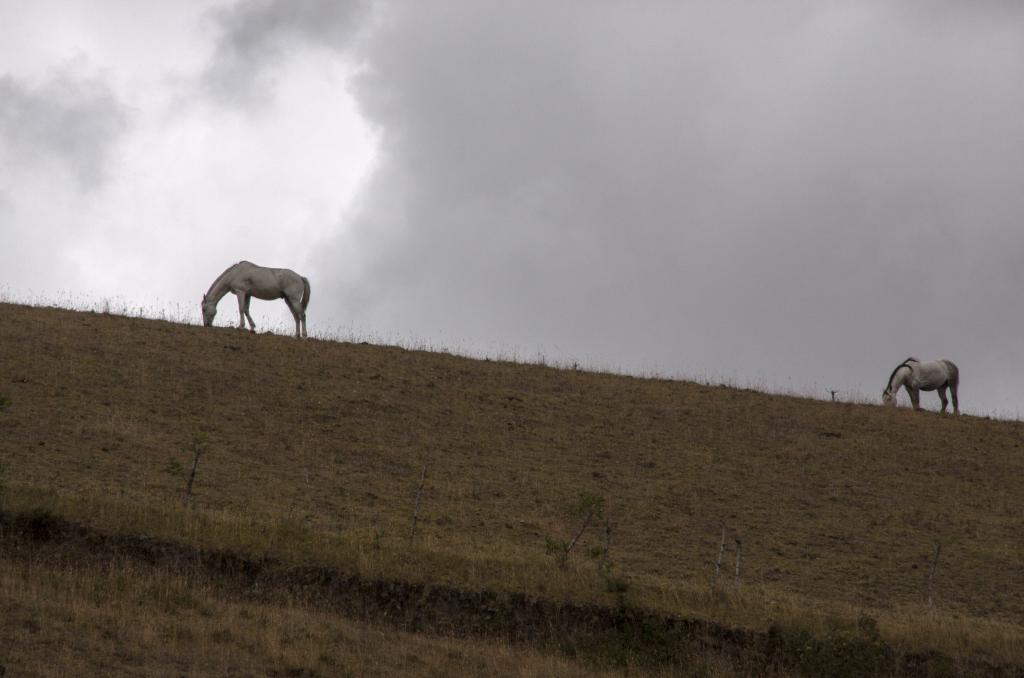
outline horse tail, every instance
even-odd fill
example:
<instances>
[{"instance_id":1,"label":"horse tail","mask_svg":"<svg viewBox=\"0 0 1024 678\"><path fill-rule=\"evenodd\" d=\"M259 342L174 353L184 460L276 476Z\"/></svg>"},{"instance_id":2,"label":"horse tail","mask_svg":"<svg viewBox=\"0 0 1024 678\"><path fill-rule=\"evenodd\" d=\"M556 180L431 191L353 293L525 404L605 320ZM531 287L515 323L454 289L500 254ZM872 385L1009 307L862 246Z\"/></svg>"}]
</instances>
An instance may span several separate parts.
<instances>
[{"instance_id":1,"label":"horse tail","mask_svg":"<svg viewBox=\"0 0 1024 678\"><path fill-rule=\"evenodd\" d=\"M303 286L303 295L301 303L301 308L304 313L308 305L311 291L310 284L307 278L303 276L300 276L302 280Z\"/></svg>"},{"instance_id":2,"label":"horse tail","mask_svg":"<svg viewBox=\"0 0 1024 678\"><path fill-rule=\"evenodd\" d=\"M959 371L957 366L951 361L947 360L942 360L943 364L946 366L948 374L948 382L951 387L957 387L959 382Z\"/></svg>"}]
</instances>

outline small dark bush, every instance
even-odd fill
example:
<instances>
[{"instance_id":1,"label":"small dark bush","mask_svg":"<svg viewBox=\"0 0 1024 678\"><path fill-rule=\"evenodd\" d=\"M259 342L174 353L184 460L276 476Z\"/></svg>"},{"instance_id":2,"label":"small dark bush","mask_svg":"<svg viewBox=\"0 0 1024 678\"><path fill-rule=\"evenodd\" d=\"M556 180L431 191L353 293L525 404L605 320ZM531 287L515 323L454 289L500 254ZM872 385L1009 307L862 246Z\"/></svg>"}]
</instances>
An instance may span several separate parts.
<instances>
[{"instance_id":1,"label":"small dark bush","mask_svg":"<svg viewBox=\"0 0 1024 678\"><path fill-rule=\"evenodd\" d=\"M879 633L876 620L866 615L861 615L855 630L845 630L836 626L823 636L815 636L805 628L791 629L774 628L772 633L779 641L788 664L792 663L805 675L826 675L841 678L854 678L879 675L889 661L889 651Z\"/></svg>"},{"instance_id":2,"label":"small dark bush","mask_svg":"<svg viewBox=\"0 0 1024 678\"><path fill-rule=\"evenodd\" d=\"M605 577L606 591L610 593L623 594L629 590L630 586L630 582L623 576L609 575Z\"/></svg>"}]
</instances>

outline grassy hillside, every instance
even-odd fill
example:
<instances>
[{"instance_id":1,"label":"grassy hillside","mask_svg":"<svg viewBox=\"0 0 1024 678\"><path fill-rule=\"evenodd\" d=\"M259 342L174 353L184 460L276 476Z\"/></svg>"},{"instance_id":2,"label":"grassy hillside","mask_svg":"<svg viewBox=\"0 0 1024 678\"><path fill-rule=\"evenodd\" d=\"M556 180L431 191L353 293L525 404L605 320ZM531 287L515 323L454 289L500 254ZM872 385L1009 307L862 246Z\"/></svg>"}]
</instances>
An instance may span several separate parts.
<instances>
[{"instance_id":1,"label":"grassy hillside","mask_svg":"<svg viewBox=\"0 0 1024 678\"><path fill-rule=\"evenodd\" d=\"M381 578L523 593L543 598L632 607L763 630L776 623L801 625L820 635L869 614L894 648L1024 664L1024 427L1019 423L776 396L736 389L461 358L445 354L247 333L88 313L0 304L0 508L14 515L42 509L104 533L141 535ZM571 540L583 521L577 514L581 493L601 499L610 530L610 576L601 569L604 519L583 533L563 568L548 546ZM181 505L195 450L202 451L190 507ZM722 573L710 586L724 525L726 537ZM422 470L426 468L414 539L408 540ZM928 584L937 543L941 548L928 604ZM734 578L737 543L741 545L740 580Z\"/></svg>"}]
</instances>

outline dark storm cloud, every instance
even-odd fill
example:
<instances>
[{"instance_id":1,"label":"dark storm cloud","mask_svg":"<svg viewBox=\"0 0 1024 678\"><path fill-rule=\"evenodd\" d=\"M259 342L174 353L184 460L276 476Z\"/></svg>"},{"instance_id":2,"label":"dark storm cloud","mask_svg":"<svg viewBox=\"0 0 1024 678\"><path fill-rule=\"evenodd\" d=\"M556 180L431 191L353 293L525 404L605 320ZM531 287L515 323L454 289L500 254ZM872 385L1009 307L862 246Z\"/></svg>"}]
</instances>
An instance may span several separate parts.
<instances>
[{"instance_id":1,"label":"dark storm cloud","mask_svg":"<svg viewBox=\"0 0 1024 678\"><path fill-rule=\"evenodd\" d=\"M278 68L285 57L295 50L313 46L339 51L346 50L367 15L368 2L361 0L241 0L209 14L217 34L214 52L201 78L201 89L221 103L243 107L264 102L270 97Z\"/></svg>"},{"instance_id":2,"label":"dark storm cloud","mask_svg":"<svg viewBox=\"0 0 1024 678\"><path fill-rule=\"evenodd\" d=\"M97 188L107 179L115 145L129 129L129 110L117 99L107 83L99 77L81 75L69 69L58 73L42 85L32 85L8 75L0 78L0 149L8 169L47 167L56 164L66 168L83 190Z\"/></svg>"},{"instance_id":3,"label":"dark storm cloud","mask_svg":"<svg viewBox=\"0 0 1024 678\"><path fill-rule=\"evenodd\" d=\"M712 2L557 5L466 1L394 5L361 55L369 66L355 90L365 113L381 130L379 166L342 238L325 248L317 273L337 294L335 318L399 337L412 335L485 350L501 345L620 367L730 377L785 388L849 388L875 395L892 366L910 354L961 359L968 393L985 381L989 407L1022 390L1024 374L1002 375L1007 360L1021 365L1019 298L1024 260L1024 11L996 3L771 3Z\"/></svg>"}]
</instances>

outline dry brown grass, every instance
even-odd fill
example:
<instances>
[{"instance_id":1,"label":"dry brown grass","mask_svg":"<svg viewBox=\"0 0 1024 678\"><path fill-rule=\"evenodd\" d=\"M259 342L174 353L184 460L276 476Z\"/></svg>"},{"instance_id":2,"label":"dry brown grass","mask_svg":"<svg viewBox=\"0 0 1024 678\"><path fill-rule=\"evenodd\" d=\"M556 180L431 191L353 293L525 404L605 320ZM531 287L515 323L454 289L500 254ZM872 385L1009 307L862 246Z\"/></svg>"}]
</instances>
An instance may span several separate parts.
<instances>
[{"instance_id":1,"label":"dry brown grass","mask_svg":"<svg viewBox=\"0 0 1024 678\"><path fill-rule=\"evenodd\" d=\"M613 675L557 657L498 641L487 642L409 634L295 606L231 602L220 597L217 591L173 574L133 568L129 563L105 568L53 568L0 562L0 645L6 670L17 676L183 676L379 676L416 675L515 676L520 677Z\"/></svg>"},{"instance_id":2,"label":"dry brown grass","mask_svg":"<svg viewBox=\"0 0 1024 678\"><path fill-rule=\"evenodd\" d=\"M0 304L0 393L10 400L0 417L0 450L9 503L56 506L62 514L105 529L131 530L393 575L475 586L509 587L539 595L608 601L616 596L605 591L590 552L599 545L596 531L585 535L565 572L545 552L546 538L567 539L575 526L567 511L583 490L602 496L612 523L611 561L629 584L626 600L676 614L698 614L763 628L773 621L803 619L813 625L870 612L893 643L1021 661L1024 590L1021 532L1024 468L1021 423L814 401L676 381L643 379L455 357L445 354L181 326L170 323ZM725 594L709 595L708 582L723 523L729 531L726 565L731 567L733 538L743 539L743 578L739 593L724 573ZM205 447L190 513L178 509L196 441ZM414 552L403 550L422 465L428 467ZM925 606L929 562L936 542L942 543L933 611Z\"/></svg>"}]
</instances>

